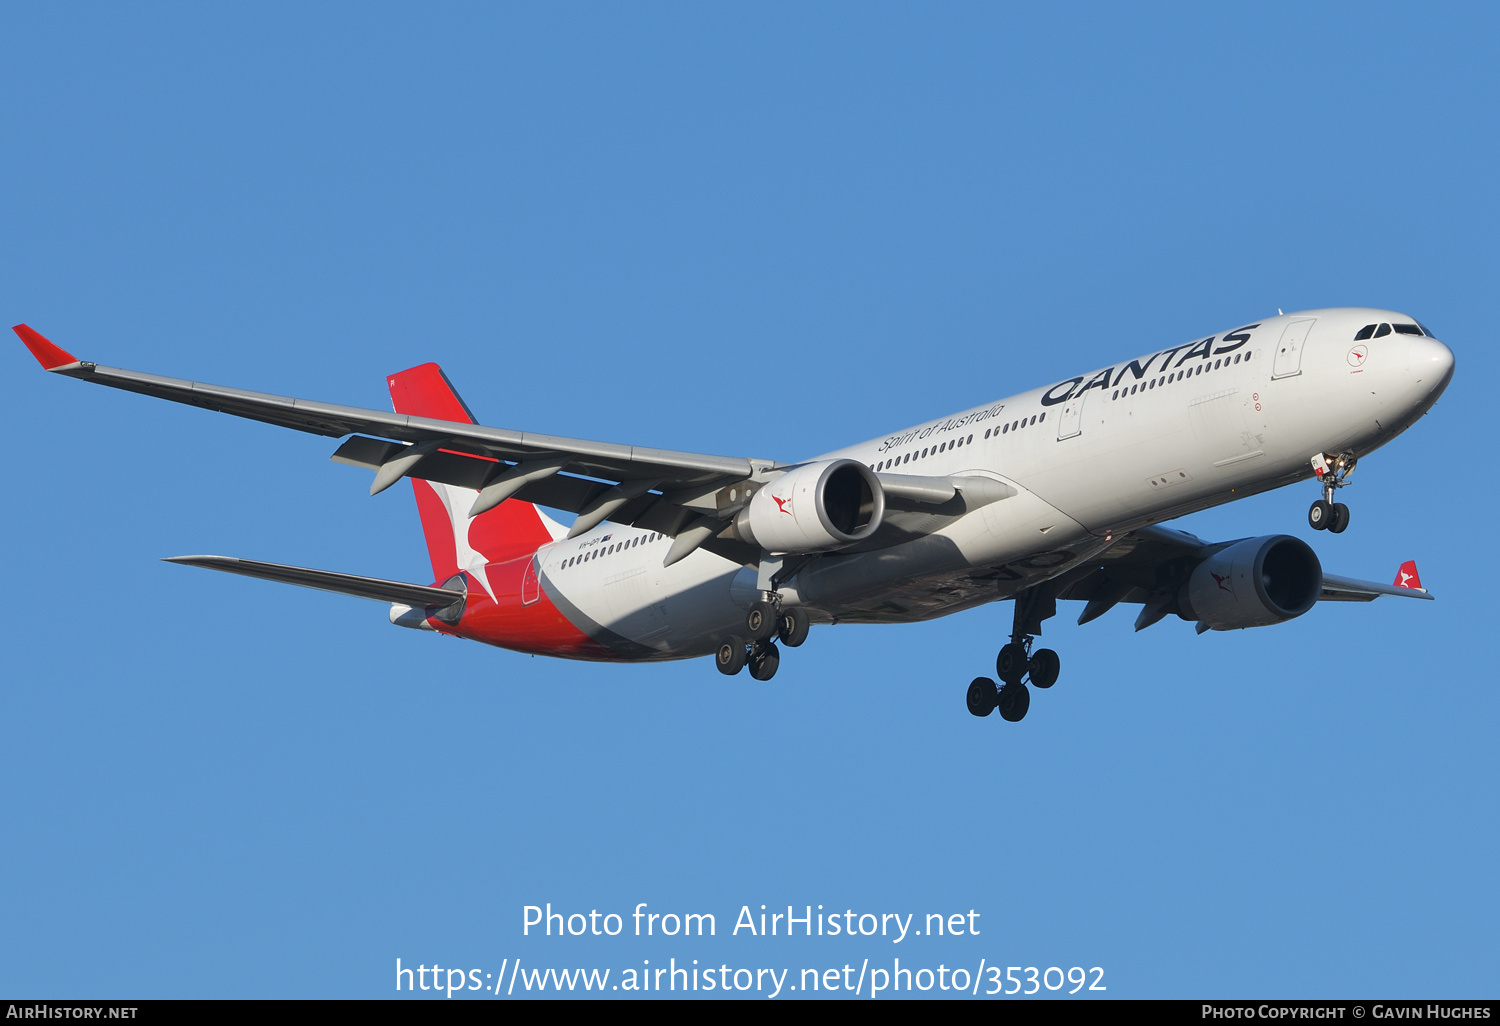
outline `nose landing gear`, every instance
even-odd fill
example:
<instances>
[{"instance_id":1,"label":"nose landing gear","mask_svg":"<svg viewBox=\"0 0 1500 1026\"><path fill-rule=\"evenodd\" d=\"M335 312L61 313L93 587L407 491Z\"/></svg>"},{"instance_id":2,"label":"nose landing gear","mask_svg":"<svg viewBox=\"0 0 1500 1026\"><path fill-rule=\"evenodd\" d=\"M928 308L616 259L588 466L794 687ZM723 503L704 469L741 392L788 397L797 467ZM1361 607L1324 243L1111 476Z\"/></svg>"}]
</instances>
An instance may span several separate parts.
<instances>
[{"instance_id":1,"label":"nose landing gear","mask_svg":"<svg viewBox=\"0 0 1500 1026\"><path fill-rule=\"evenodd\" d=\"M1324 453L1315 454L1310 461L1314 472L1323 489L1323 498L1314 502L1308 512L1309 526L1316 530L1326 530L1336 534L1341 533L1348 527L1351 515L1347 504L1333 502L1336 489L1346 486L1357 462L1356 454L1347 450L1331 457Z\"/></svg>"},{"instance_id":2,"label":"nose landing gear","mask_svg":"<svg viewBox=\"0 0 1500 1026\"><path fill-rule=\"evenodd\" d=\"M1016 595L1012 638L998 653L995 670L1001 682L1000 687L988 677L975 678L968 688L966 702L969 712L976 716L986 716L998 708L1003 719L1015 723L1024 718L1030 706L1031 696L1027 683L1046 690L1056 683L1060 672L1060 657L1051 649L1032 650L1034 636L1041 633L1041 622L1056 613L1055 597L1033 587Z\"/></svg>"}]
</instances>

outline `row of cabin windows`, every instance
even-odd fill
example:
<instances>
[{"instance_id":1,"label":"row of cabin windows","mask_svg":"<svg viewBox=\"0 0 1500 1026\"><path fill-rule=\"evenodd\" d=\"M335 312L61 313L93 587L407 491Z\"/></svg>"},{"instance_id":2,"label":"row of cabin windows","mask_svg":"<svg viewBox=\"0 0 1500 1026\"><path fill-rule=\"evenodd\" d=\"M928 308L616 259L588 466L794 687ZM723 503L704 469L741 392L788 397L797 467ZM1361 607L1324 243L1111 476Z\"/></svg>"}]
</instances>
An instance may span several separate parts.
<instances>
[{"instance_id":1,"label":"row of cabin windows","mask_svg":"<svg viewBox=\"0 0 1500 1026\"><path fill-rule=\"evenodd\" d=\"M638 536L609 546L594 548L589 552L573 556L563 561L559 569L565 569L582 562L594 559L643 544L663 539L665 536L654 532L648 535Z\"/></svg>"},{"instance_id":2,"label":"row of cabin windows","mask_svg":"<svg viewBox=\"0 0 1500 1026\"><path fill-rule=\"evenodd\" d=\"M975 436L969 435L886 460L870 465L870 469L879 472L951 450L973 442ZM1011 422L997 429L987 429L983 437L987 439L1042 422L1047 414L1043 413Z\"/></svg>"},{"instance_id":3,"label":"row of cabin windows","mask_svg":"<svg viewBox=\"0 0 1500 1026\"><path fill-rule=\"evenodd\" d=\"M870 469L878 472L917 460L951 450L973 442L973 434L947 441L938 445L927 447L919 451L915 451L870 465Z\"/></svg>"},{"instance_id":4,"label":"row of cabin windows","mask_svg":"<svg viewBox=\"0 0 1500 1026\"><path fill-rule=\"evenodd\" d=\"M1135 394L1138 390L1142 392L1158 386L1179 381L1206 373L1241 362L1242 355L1245 362L1249 361L1253 353L1247 352L1243 354L1235 354L1233 358L1223 357L1214 361L1212 365L1204 363L1197 366L1158 377L1148 382L1131 385L1128 389L1124 388L1117 389L1112 395L1112 401Z\"/></svg>"},{"instance_id":5,"label":"row of cabin windows","mask_svg":"<svg viewBox=\"0 0 1500 1026\"><path fill-rule=\"evenodd\" d=\"M983 437L987 438L1004 434L1039 423L1045 420L1045 412L1038 415L1033 415L1029 419L1025 418L1005 424L999 429L988 429Z\"/></svg>"},{"instance_id":6,"label":"row of cabin windows","mask_svg":"<svg viewBox=\"0 0 1500 1026\"><path fill-rule=\"evenodd\" d=\"M1432 333L1419 324L1386 323L1364 325L1354 336L1354 341L1362 341L1374 338L1379 338L1391 334L1393 330L1397 333L1418 336L1425 335L1430 338Z\"/></svg>"}]
</instances>

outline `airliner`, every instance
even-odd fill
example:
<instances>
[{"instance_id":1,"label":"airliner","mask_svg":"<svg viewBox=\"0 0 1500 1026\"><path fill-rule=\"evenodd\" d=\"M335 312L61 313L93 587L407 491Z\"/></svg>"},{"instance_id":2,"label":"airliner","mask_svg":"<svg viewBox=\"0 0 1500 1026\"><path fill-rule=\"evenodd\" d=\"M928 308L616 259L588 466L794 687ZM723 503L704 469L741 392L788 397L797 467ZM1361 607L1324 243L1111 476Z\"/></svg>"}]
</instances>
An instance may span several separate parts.
<instances>
[{"instance_id":1,"label":"airliner","mask_svg":"<svg viewBox=\"0 0 1500 1026\"><path fill-rule=\"evenodd\" d=\"M1307 614L1318 601L1370 601L1382 595L1432 599L1409 560L1391 585L1326 574L1310 545L1286 533L1209 543L1162 522L1268 490L1305 482L1315 490L1308 526L1339 535L1351 524L1349 506L1335 500L1360 460L1408 429L1435 403L1453 376L1454 354L1415 318L1388 310L1340 307L1267 317L798 462L679 452L480 426L436 363L389 375L390 413L210 385L82 362L23 323L14 329L44 369L54 373L342 440L331 459L372 472L371 495L409 479L430 554L432 584L409 583L216 555L177 556L170 561L387 602L391 623L532 654L623 663L713 656L719 671L770 680L785 648L802 646L814 624L919 622L1007 598L1014 601L1013 630L996 657L995 678L975 677L964 695L969 713L1018 721L1029 711L1032 688L1048 689L1059 679L1060 657L1033 644L1061 600L1083 602L1080 625L1123 603L1138 606L1137 631L1174 614L1203 633L1273 625ZM574 515L565 525L542 508Z\"/></svg>"}]
</instances>

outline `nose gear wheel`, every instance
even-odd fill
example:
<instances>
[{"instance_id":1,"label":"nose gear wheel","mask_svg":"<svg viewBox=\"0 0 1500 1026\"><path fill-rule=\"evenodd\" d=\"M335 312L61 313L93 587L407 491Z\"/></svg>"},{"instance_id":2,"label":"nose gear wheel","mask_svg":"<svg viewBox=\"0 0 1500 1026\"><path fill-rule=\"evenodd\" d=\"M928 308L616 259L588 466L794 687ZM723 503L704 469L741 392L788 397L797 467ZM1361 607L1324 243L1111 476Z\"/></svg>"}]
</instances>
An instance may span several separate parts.
<instances>
[{"instance_id":1,"label":"nose gear wheel","mask_svg":"<svg viewBox=\"0 0 1500 1026\"><path fill-rule=\"evenodd\" d=\"M1347 505L1333 501L1336 490L1350 483L1348 479L1358 462L1354 452L1347 450L1336 455L1321 453L1314 455L1310 461L1314 473L1323 489L1323 497L1312 504L1308 513L1308 525L1315 530L1327 530L1335 534L1342 533L1349 526L1351 515Z\"/></svg>"}]
</instances>

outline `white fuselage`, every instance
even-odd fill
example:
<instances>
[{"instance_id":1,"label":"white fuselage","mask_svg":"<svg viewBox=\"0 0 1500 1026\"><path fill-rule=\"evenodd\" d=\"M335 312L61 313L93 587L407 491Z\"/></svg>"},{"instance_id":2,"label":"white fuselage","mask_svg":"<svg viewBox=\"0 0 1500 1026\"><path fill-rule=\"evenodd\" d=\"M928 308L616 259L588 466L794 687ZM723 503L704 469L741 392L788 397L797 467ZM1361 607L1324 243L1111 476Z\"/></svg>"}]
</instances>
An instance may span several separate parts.
<instances>
[{"instance_id":1,"label":"white fuselage","mask_svg":"<svg viewBox=\"0 0 1500 1026\"><path fill-rule=\"evenodd\" d=\"M1002 598L1096 556L1130 530L1311 477L1312 455L1350 451L1362 457L1409 427L1430 407L1452 376L1453 354L1432 337L1394 332L1359 342L1354 337L1365 324L1416 324L1395 311L1345 307L1277 316L1123 362L818 457L855 459L881 474L987 477L1011 486L1017 494L957 517L911 511L887 514L889 527L910 529L909 538L866 550L860 546L815 556L780 588L782 601L805 606L817 621L891 622L922 620ZM580 629L637 658L680 658L705 654L743 622L745 608L760 595L756 572L703 550L664 568L670 539L630 527L608 523L580 537L544 545L535 556L543 590ZM575 558L595 549L608 553L586 561Z\"/></svg>"}]
</instances>

